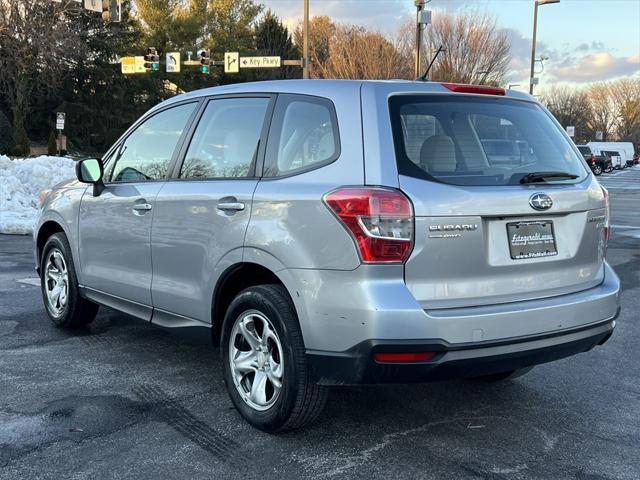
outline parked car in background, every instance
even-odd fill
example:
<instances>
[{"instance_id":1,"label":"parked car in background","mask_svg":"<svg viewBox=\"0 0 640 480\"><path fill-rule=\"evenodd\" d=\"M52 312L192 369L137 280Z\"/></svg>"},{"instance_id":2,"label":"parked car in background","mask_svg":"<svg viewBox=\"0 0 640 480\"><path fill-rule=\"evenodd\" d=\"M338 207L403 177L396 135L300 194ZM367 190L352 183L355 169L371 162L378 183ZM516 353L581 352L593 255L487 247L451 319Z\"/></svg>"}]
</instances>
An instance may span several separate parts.
<instances>
[{"instance_id":1,"label":"parked car in background","mask_svg":"<svg viewBox=\"0 0 640 480\"><path fill-rule=\"evenodd\" d=\"M605 151L613 151L618 152L621 161L620 168L625 168L630 161L633 162L633 159L636 155L634 146L632 142L588 142L587 144L596 155L601 154Z\"/></svg>"},{"instance_id":2,"label":"parked car in background","mask_svg":"<svg viewBox=\"0 0 640 480\"><path fill-rule=\"evenodd\" d=\"M500 166L500 165L507 166L513 166L522 164L520 147L515 141L499 139L482 139L481 143L486 156L491 165Z\"/></svg>"},{"instance_id":3,"label":"parked car in background","mask_svg":"<svg viewBox=\"0 0 640 480\"><path fill-rule=\"evenodd\" d=\"M618 151L613 151L603 150L602 153L611 163L612 167L615 169L625 169L627 166L626 161L623 161L623 158Z\"/></svg>"},{"instance_id":4,"label":"parked car in background","mask_svg":"<svg viewBox=\"0 0 640 480\"><path fill-rule=\"evenodd\" d=\"M237 84L194 91L164 101L138 119L101 159L83 159L76 166L77 179L58 185L44 200L34 234L34 256L46 311L53 324L62 328L78 328L94 320L99 305L105 305L161 327L191 332L220 346L221 370L233 405L249 423L270 433L298 428L317 418L325 404L329 386L412 382L464 378L500 381L524 374L536 365L588 351L606 342L613 333L620 303L620 280L605 259L609 230L609 198L560 126L532 95L496 87L413 81L371 81L291 80ZM529 161L496 163L484 152L486 139L517 138Z\"/></svg>"},{"instance_id":5,"label":"parked car in background","mask_svg":"<svg viewBox=\"0 0 640 480\"><path fill-rule=\"evenodd\" d=\"M611 172L613 168L610 160L608 157L601 155L596 155L591 149L588 145L577 145L577 147L580 152L585 160L588 164L595 175L599 175L605 172Z\"/></svg>"}]
</instances>

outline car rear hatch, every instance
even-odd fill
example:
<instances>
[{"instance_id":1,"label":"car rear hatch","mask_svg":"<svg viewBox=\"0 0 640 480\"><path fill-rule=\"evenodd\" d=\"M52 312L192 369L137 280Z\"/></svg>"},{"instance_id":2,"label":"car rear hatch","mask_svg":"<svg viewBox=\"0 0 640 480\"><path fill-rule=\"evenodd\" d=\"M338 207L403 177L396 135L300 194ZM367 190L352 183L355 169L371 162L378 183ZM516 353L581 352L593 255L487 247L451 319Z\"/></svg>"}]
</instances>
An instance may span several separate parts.
<instances>
[{"instance_id":1,"label":"car rear hatch","mask_svg":"<svg viewBox=\"0 0 640 480\"><path fill-rule=\"evenodd\" d=\"M414 248L405 265L405 281L417 300L427 309L450 308L504 303L560 295L591 288L602 282L607 223L604 192L585 167L579 153L553 119L537 103L486 95L425 95L392 95L389 101L400 188L412 200L415 217ZM513 142L510 152L519 152L518 158L491 155L496 151L485 147L498 141L502 144Z\"/></svg>"}]
</instances>

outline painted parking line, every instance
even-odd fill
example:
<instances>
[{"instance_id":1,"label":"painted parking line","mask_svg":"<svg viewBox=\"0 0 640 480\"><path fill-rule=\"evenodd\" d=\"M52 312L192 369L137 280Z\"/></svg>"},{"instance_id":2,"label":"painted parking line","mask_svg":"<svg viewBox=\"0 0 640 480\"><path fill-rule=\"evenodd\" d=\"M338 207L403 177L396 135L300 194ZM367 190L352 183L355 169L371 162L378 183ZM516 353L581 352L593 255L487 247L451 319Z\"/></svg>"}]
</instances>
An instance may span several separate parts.
<instances>
[{"instance_id":1,"label":"painted parking line","mask_svg":"<svg viewBox=\"0 0 640 480\"><path fill-rule=\"evenodd\" d=\"M40 287L40 278L36 277L28 277L30 278L16 279L15 281L22 284L34 286L36 287Z\"/></svg>"}]
</instances>

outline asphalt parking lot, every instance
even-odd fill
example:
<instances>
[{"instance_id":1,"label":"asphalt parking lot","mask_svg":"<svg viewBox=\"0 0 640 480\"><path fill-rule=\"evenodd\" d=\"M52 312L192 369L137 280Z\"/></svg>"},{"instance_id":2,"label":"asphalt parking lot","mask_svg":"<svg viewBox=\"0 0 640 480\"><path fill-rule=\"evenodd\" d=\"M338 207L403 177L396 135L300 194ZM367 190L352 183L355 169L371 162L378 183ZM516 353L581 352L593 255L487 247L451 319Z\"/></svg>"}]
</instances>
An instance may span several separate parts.
<instances>
[{"instance_id":1,"label":"asphalt parking lot","mask_svg":"<svg viewBox=\"0 0 640 480\"><path fill-rule=\"evenodd\" d=\"M595 479L640 479L640 324L640 168L599 177L611 193L613 233L607 256L623 282L623 307L615 334L607 344L588 353L537 368L517 381L489 385L469 381L406 386L364 387L332 390L327 408L319 422L303 431L274 436L251 429L234 410L223 385L218 351L203 345L196 345L104 308L95 323L85 330L73 334L55 329L45 314L35 281L30 237L0 235L0 479L82 479L341 478L526 479L530 478Z\"/></svg>"}]
</instances>

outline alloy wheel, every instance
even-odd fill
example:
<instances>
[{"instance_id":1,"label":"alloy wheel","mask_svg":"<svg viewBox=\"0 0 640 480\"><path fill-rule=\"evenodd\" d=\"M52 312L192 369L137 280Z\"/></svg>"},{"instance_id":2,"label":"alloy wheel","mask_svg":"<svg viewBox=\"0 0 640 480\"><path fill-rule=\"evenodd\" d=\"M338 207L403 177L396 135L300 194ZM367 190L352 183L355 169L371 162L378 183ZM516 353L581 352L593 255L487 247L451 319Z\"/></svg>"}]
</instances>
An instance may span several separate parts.
<instances>
[{"instance_id":1,"label":"alloy wheel","mask_svg":"<svg viewBox=\"0 0 640 480\"><path fill-rule=\"evenodd\" d=\"M69 280L67 266L63 255L59 249L55 248L49 251L43 275L45 275L44 282L44 286L49 309L52 314L57 317L62 314L67 304L69 289Z\"/></svg>"},{"instance_id":2,"label":"alloy wheel","mask_svg":"<svg viewBox=\"0 0 640 480\"><path fill-rule=\"evenodd\" d=\"M282 389L284 373L284 362L281 342L275 328L265 315L255 310L242 313L235 321L229 341L229 363L234 384L236 389L243 401L255 410L262 411L269 409L278 399Z\"/></svg>"}]
</instances>

